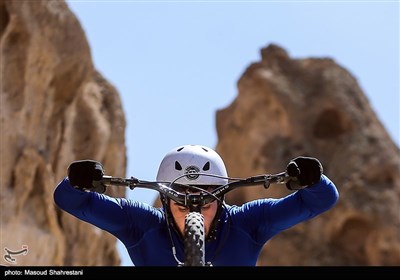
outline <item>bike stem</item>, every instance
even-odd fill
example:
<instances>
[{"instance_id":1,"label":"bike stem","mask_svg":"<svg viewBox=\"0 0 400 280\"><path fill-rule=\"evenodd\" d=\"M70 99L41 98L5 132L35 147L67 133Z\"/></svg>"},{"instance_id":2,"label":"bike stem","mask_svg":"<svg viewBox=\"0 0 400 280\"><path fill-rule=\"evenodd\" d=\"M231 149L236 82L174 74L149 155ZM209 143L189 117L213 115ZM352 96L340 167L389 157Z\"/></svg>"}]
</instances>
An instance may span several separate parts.
<instances>
[{"instance_id":1,"label":"bike stem","mask_svg":"<svg viewBox=\"0 0 400 280\"><path fill-rule=\"evenodd\" d=\"M186 194L185 199L185 203L184 201L185 206L187 206L191 212L197 212L201 213L201 209L204 204L204 197L201 193L199 194L194 194L188 193L190 194Z\"/></svg>"}]
</instances>

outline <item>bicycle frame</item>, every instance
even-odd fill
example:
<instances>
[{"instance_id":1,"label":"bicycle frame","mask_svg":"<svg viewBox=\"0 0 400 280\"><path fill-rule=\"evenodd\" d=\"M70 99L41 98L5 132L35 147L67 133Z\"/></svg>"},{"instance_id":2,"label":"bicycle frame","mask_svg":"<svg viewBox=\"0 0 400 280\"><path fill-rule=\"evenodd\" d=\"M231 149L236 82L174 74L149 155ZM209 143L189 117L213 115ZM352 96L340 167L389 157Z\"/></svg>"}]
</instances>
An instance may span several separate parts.
<instances>
[{"instance_id":1,"label":"bicycle frame","mask_svg":"<svg viewBox=\"0 0 400 280\"><path fill-rule=\"evenodd\" d=\"M182 266L213 266L205 263L205 237L204 218L201 212L201 207L223 197L228 192L239 187L252 186L263 184L265 190L272 184L284 184L291 180L296 180L296 177L289 176L286 171L275 174L266 174L243 178L234 178L228 177L228 184L219 186L210 191L205 190L192 185L185 185L168 182L146 181L132 177L128 178L115 177L104 175L101 180L93 183L101 183L107 186L121 186L128 187L132 190L137 187L150 189L158 191L159 193L183 206L188 207L189 211L185 218L184 231L184 244L185 260ZM173 188L178 185L192 189L191 192L179 192ZM215 176L209 174L197 173L194 175Z\"/></svg>"}]
</instances>

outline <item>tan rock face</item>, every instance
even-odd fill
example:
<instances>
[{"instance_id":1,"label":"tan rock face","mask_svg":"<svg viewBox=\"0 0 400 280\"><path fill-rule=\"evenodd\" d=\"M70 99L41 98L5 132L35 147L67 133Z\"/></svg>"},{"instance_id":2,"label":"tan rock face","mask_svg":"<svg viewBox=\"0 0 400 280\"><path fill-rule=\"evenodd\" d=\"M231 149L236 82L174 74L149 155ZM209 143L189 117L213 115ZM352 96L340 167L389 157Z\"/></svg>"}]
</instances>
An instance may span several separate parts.
<instances>
[{"instance_id":1,"label":"tan rock face","mask_svg":"<svg viewBox=\"0 0 400 280\"><path fill-rule=\"evenodd\" d=\"M283 171L290 159L300 155L314 156L320 159L324 167L324 171L336 184L340 193L339 202L333 209L312 220L296 226L282 233L267 243L259 261L259 265L400 265L400 151L377 118L355 78L331 59L291 59L283 48L271 45L261 51L262 60L248 67L238 83L238 96L229 107L217 112L218 151L225 160L230 175L236 177ZM264 191L262 187L244 191L238 189L227 196L227 203L238 204L260 197L279 197L289 192L279 185Z\"/></svg>"},{"instance_id":2,"label":"tan rock face","mask_svg":"<svg viewBox=\"0 0 400 280\"><path fill-rule=\"evenodd\" d=\"M125 137L125 119L118 93L93 67L89 46L79 23L63 1L8 1L0 0L1 24L1 64L2 70L1 111L1 174L0 178L1 237L1 250L7 249L17 251L28 246L27 254L15 256L15 264L2 259L2 265L118 265L120 261L116 248L116 240L111 235L80 221L57 208L53 201L53 191L55 186L66 174L68 164L74 160L89 158L101 161L109 172L121 176L125 174L126 158ZM114 195L124 195L123 191L109 190Z\"/></svg>"}]
</instances>

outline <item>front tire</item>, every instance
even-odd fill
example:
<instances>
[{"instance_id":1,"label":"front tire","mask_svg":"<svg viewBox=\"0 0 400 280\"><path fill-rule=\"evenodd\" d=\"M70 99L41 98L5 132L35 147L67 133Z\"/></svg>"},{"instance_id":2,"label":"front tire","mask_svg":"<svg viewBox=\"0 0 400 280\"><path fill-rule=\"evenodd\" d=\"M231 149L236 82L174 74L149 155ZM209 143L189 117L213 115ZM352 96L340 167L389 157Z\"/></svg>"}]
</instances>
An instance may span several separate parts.
<instances>
[{"instance_id":1,"label":"front tire","mask_svg":"<svg viewBox=\"0 0 400 280\"><path fill-rule=\"evenodd\" d=\"M197 212L191 212L186 215L185 219L184 242L185 261L184 266L205 266L205 236L204 221L204 217L201 213Z\"/></svg>"}]
</instances>

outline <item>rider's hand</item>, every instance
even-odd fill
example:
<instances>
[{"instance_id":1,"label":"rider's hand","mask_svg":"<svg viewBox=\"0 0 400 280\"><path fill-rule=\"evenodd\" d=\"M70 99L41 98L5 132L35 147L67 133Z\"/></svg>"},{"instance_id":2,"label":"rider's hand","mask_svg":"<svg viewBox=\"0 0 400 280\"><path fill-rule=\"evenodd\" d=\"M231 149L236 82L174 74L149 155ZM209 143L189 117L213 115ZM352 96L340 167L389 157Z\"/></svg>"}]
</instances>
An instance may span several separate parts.
<instances>
[{"instance_id":1,"label":"rider's hand","mask_svg":"<svg viewBox=\"0 0 400 280\"><path fill-rule=\"evenodd\" d=\"M286 170L289 176L294 177L285 184L289 190L296 190L301 189L319 182L321 178L323 172L323 168L319 160L312 157L308 157L300 156L291 160L287 166Z\"/></svg>"},{"instance_id":2,"label":"rider's hand","mask_svg":"<svg viewBox=\"0 0 400 280\"><path fill-rule=\"evenodd\" d=\"M100 183L104 173L103 167L101 163L93 160L81 160L79 161L75 161L70 164L68 168L68 177L70 182L72 186L79 189L93 191L101 193L104 193L106 188L104 184Z\"/></svg>"}]
</instances>

